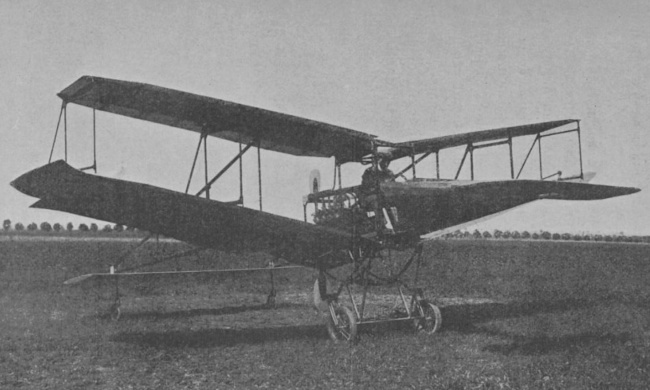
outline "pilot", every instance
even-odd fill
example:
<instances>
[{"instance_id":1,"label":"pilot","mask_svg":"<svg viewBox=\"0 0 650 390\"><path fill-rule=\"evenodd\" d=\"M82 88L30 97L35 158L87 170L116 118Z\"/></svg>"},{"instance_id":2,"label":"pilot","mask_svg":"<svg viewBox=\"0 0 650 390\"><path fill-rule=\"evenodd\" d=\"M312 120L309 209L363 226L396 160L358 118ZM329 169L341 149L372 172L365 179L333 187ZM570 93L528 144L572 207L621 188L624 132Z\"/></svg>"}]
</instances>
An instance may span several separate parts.
<instances>
[{"instance_id":1,"label":"pilot","mask_svg":"<svg viewBox=\"0 0 650 390\"><path fill-rule=\"evenodd\" d=\"M386 156L380 155L376 169L374 165L370 167L362 174L362 186L367 188L371 188L376 185L382 182L393 180L395 176L394 174L388 167L390 163L390 159Z\"/></svg>"}]
</instances>

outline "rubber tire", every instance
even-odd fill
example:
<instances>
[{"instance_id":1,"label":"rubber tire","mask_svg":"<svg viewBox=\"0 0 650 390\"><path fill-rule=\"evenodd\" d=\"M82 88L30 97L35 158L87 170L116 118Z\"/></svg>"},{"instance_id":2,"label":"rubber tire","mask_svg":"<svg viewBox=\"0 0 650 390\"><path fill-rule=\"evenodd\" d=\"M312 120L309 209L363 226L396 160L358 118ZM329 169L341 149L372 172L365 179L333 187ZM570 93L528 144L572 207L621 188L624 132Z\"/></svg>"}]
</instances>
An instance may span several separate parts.
<instances>
[{"instance_id":1,"label":"rubber tire","mask_svg":"<svg viewBox=\"0 0 650 390\"><path fill-rule=\"evenodd\" d=\"M335 342L344 341L352 343L356 340L357 334L357 321L355 315L348 307L336 305L333 309L337 319L338 325L335 325L334 319L331 314L328 317L327 328L330 339Z\"/></svg>"},{"instance_id":2,"label":"rubber tire","mask_svg":"<svg viewBox=\"0 0 650 390\"><path fill-rule=\"evenodd\" d=\"M416 330L430 335L433 334L439 330L442 323L442 317L440 309L435 305L425 300L420 300L417 308L419 312L418 314L425 318L419 318L414 320L414 323Z\"/></svg>"}]
</instances>

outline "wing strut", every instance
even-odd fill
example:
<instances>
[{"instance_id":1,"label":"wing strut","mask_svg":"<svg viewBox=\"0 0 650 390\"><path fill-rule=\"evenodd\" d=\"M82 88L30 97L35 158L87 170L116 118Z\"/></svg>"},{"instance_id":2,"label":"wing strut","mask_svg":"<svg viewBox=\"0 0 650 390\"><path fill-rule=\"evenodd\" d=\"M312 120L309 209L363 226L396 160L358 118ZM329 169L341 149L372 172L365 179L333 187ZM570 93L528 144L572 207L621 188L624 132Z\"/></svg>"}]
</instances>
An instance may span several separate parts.
<instances>
[{"instance_id":1,"label":"wing strut","mask_svg":"<svg viewBox=\"0 0 650 390\"><path fill-rule=\"evenodd\" d=\"M68 158L67 113L67 102L63 100L61 107L50 152L48 160L48 164L52 162L53 155L60 128L62 117L63 119L64 157L64 160L67 164ZM93 107L93 116L92 120L93 126L92 130L93 134L93 164L86 167L80 168L81 171L92 170L97 174L96 141L96 111Z\"/></svg>"},{"instance_id":2,"label":"wing strut","mask_svg":"<svg viewBox=\"0 0 650 390\"><path fill-rule=\"evenodd\" d=\"M241 158L246 151L252 147L255 142L251 142L243 149L228 163L208 182L206 184L200 191L196 193L196 197L202 195L204 192L209 191L210 187L239 159ZM206 162L207 164L207 159Z\"/></svg>"},{"instance_id":3,"label":"wing strut","mask_svg":"<svg viewBox=\"0 0 650 390\"><path fill-rule=\"evenodd\" d=\"M59 117L57 123L54 137L51 149L50 155L48 160L48 164L52 162L52 158L57 138L62 116L66 106L65 102L63 102L60 111ZM66 157L66 161L67 163L67 159Z\"/></svg>"}]
</instances>

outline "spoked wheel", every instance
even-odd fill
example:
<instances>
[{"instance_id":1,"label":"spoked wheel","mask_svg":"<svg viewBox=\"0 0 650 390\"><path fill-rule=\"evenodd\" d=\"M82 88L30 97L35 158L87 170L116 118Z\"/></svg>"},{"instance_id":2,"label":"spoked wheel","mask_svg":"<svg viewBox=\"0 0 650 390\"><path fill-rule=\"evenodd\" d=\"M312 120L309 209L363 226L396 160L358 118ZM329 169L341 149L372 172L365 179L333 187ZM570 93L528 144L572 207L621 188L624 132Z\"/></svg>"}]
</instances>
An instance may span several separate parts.
<instances>
[{"instance_id":1,"label":"spoked wheel","mask_svg":"<svg viewBox=\"0 0 650 390\"><path fill-rule=\"evenodd\" d=\"M341 341L354 342L357 335L357 323L355 315L349 308L335 304L330 304L329 307L330 315L327 323L327 327L330 338L335 342Z\"/></svg>"},{"instance_id":2,"label":"spoked wheel","mask_svg":"<svg viewBox=\"0 0 650 390\"><path fill-rule=\"evenodd\" d=\"M419 300L416 305L416 313L413 313L419 317L414 320L415 330L429 334L433 334L440 328L442 321L441 311L437 306L425 300Z\"/></svg>"}]
</instances>

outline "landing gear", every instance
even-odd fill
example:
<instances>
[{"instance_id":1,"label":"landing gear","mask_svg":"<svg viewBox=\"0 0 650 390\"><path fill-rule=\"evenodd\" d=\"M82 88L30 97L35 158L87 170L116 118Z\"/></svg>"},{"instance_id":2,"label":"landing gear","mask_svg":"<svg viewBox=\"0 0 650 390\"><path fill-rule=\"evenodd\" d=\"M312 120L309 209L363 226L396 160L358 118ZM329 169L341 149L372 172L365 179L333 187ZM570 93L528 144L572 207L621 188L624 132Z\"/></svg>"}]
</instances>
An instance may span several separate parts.
<instances>
[{"instance_id":1,"label":"landing gear","mask_svg":"<svg viewBox=\"0 0 650 390\"><path fill-rule=\"evenodd\" d=\"M343 341L352 343L356 340L357 332L357 320L355 314L350 309L345 306L342 306L335 302L329 302L329 319L327 323L327 328L330 339L335 342Z\"/></svg>"},{"instance_id":2,"label":"landing gear","mask_svg":"<svg viewBox=\"0 0 650 390\"><path fill-rule=\"evenodd\" d=\"M429 334L433 334L440 328L442 321L441 311L437 306L425 300L419 300L415 302L416 312L411 314L417 317L414 320L414 326L417 331Z\"/></svg>"},{"instance_id":3,"label":"landing gear","mask_svg":"<svg viewBox=\"0 0 650 390\"><path fill-rule=\"evenodd\" d=\"M417 276L419 272L421 260L421 247L415 249L414 253L396 277L383 277L371 272L371 262L375 255L353 257L355 269L347 279L339 281L338 290L332 294L327 292L327 278L336 279L324 269L320 270L318 278L314 285L314 302L316 306L326 316L328 334L334 342L343 341L354 342L357 337L357 330L359 325L384 323L398 321L412 322L417 331L427 334L433 334L440 329L442 322L442 317L440 309L432 303L424 299L423 289L409 286L399 278L415 260L417 267L413 285L417 285ZM391 286L396 286L403 305L403 310L398 310L388 317L384 315L369 317L366 313L366 306L369 287L378 285ZM338 297L343 290L347 291L353 310L338 303ZM350 287L354 284L362 286L361 300L358 304L359 297L358 290L354 295ZM406 291L410 296L410 300L404 295Z\"/></svg>"}]
</instances>

